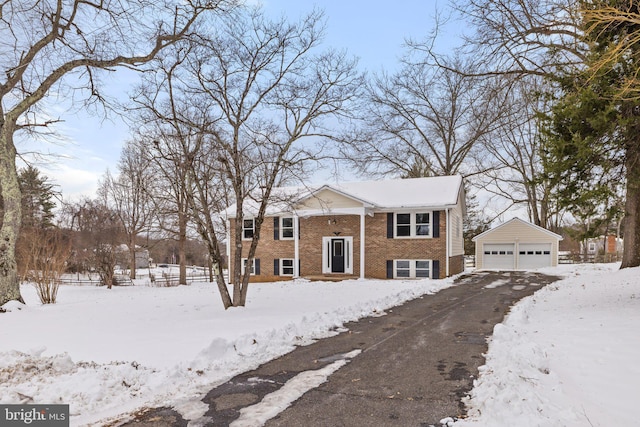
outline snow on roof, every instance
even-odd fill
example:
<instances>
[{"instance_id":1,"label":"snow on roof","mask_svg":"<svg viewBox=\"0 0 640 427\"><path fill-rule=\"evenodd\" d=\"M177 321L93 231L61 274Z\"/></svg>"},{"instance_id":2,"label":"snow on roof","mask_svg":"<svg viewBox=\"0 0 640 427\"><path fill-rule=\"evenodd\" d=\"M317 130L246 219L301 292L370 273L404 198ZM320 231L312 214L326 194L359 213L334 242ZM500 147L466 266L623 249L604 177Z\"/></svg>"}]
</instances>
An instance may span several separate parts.
<instances>
[{"instance_id":1,"label":"snow on roof","mask_svg":"<svg viewBox=\"0 0 640 427\"><path fill-rule=\"evenodd\" d=\"M462 184L462 177L458 175L452 176L442 176L434 177L377 181L346 182L328 186L360 200L367 201L376 207L383 208L428 207L436 207L451 206L457 203Z\"/></svg>"},{"instance_id":2,"label":"snow on roof","mask_svg":"<svg viewBox=\"0 0 640 427\"><path fill-rule=\"evenodd\" d=\"M317 186L283 187L275 188L272 192L271 202L266 215L290 211L292 204L314 197L325 189L353 199L367 207L380 209L415 208L423 207L428 208L435 208L453 206L457 204L463 181L460 175L421 178L346 182ZM245 203L245 209L247 213L256 212L260 202L252 200ZM225 212L230 218L235 216L235 206L231 206Z\"/></svg>"}]
</instances>

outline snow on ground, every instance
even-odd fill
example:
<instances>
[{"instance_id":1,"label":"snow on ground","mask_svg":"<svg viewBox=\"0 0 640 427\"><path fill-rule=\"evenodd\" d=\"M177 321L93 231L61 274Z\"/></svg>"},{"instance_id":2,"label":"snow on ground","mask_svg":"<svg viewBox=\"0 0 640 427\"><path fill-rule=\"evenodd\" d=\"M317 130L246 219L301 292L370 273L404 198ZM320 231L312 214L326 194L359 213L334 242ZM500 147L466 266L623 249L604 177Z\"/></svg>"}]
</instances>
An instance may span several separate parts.
<instances>
[{"instance_id":1,"label":"snow on ground","mask_svg":"<svg viewBox=\"0 0 640 427\"><path fill-rule=\"evenodd\" d=\"M174 287L127 286L109 289L92 286L61 286L56 305L41 305L32 286L24 285L21 292L28 305L10 303L4 306L9 312L0 314L0 403L70 404L71 426L104 424L118 415L131 412L145 405L175 404L186 419L198 419L206 409L198 400L212 387L315 339L336 334L345 322L371 315L383 314L385 309L451 285L452 279L408 281L353 280L336 283L299 281L250 285L246 308L223 309L216 286L208 283ZM299 381L313 385L322 373ZM244 416L249 420L259 416L252 412Z\"/></svg>"},{"instance_id":2,"label":"snow on ground","mask_svg":"<svg viewBox=\"0 0 640 427\"><path fill-rule=\"evenodd\" d=\"M454 423L455 427L488 427L515 426L524 427L553 426L574 427L623 426L640 425L636 409L640 379L640 268L617 270L619 264L563 266L544 272L564 275L566 279L550 285L518 303L502 324L496 325L490 344L486 363L467 403L469 407L469 419Z\"/></svg>"},{"instance_id":3,"label":"snow on ground","mask_svg":"<svg viewBox=\"0 0 640 427\"><path fill-rule=\"evenodd\" d=\"M172 405L195 425L207 408L199 399L211 387L310 341L337 333L345 322L369 315L382 314L386 308L451 285L450 280L391 281L357 280L334 283L298 281L251 285L247 308L223 310L214 285L204 283L170 288L135 286L108 289L89 286L62 286L57 305L40 306L32 286L22 288L27 307L12 302L3 307L11 312L0 314L0 403L70 403L73 426L104 424L117 415L148 405ZM465 420L442 419L444 423L458 427L611 426L639 425L635 408L640 371L640 268L617 271L618 265L573 265L542 271L566 277L518 303L502 324L496 325L485 365L468 401L469 418ZM244 411L238 425L258 425L318 384L358 354L352 353L320 370L301 373L276 393ZM509 285L505 280L491 287Z\"/></svg>"}]
</instances>

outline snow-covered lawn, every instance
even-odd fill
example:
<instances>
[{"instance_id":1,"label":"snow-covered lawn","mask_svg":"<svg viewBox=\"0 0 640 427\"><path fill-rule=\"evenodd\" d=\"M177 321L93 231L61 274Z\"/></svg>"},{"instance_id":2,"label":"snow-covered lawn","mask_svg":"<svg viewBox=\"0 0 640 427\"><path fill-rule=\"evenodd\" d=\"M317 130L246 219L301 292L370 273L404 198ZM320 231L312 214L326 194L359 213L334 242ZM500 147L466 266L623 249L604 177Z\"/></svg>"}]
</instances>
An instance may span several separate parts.
<instances>
[{"instance_id":1,"label":"snow-covered lawn","mask_svg":"<svg viewBox=\"0 0 640 427\"><path fill-rule=\"evenodd\" d=\"M176 287L127 286L110 289L92 286L61 286L57 304L41 306L32 285L22 286L26 307L13 303L4 306L12 311L0 314L0 403L70 404L72 426L98 425L117 415L129 412L145 405L162 405L179 403L178 408L188 420L197 418L203 408L196 402L213 386L315 339L332 335L346 322L377 313L423 294L432 293L451 285L452 280L397 281L355 280L337 283L300 281L250 285L246 308L223 310L215 284L205 283Z\"/></svg>"},{"instance_id":2,"label":"snow-covered lawn","mask_svg":"<svg viewBox=\"0 0 640 427\"><path fill-rule=\"evenodd\" d=\"M561 426L565 427L632 426L640 425L635 409L640 395L638 389L640 382L640 268L617 271L618 264L596 265L563 266L547 272L564 275L566 279L550 285L518 303L502 324L496 325L490 345L486 364L482 369L469 401L469 419L455 423L455 427L506 427Z\"/></svg>"},{"instance_id":3,"label":"snow-covered lawn","mask_svg":"<svg viewBox=\"0 0 640 427\"><path fill-rule=\"evenodd\" d=\"M27 307L5 306L12 312L0 314L0 403L70 403L73 426L103 424L116 415L147 405L175 404L187 419L196 419L205 409L197 402L210 387L315 339L336 333L344 322L383 311L390 306L451 285L451 279L436 281L349 281L338 283L298 281L251 285L247 308L224 311L214 285L204 283L171 288L138 286L107 289L90 286L65 286L60 289L57 305L40 306L32 286L22 287ZM566 277L518 303L504 323L496 326L487 359L469 401L470 418L456 422L455 427L637 425L635 406L640 375L640 268L617 271L617 265L578 265L546 270ZM323 377L349 361L338 362L318 378L300 378L290 387L298 389L270 405L281 406L306 387L319 384ZM258 408L262 415L273 408Z\"/></svg>"}]
</instances>

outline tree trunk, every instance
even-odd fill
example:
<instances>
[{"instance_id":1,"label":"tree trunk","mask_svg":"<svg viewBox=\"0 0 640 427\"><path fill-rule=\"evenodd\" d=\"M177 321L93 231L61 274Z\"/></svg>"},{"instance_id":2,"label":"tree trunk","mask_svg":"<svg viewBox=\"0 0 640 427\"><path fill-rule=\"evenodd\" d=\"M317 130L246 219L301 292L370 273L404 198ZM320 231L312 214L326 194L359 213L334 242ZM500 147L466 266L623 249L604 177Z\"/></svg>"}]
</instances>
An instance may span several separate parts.
<instances>
[{"instance_id":1,"label":"tree trunk","mask_svg":"<svg viewBox=\"0 0 640 427\"><path fill-rule=\"evenodd\" d=\"M232 306L233 304L230 294L229 294L221 264L220 263L216 276L216 280L217 284L222 300L225 310Z\"/></svg>"},{"instance_id":2,"label":"tree trunk","mask_svg":"<svg viewBox=\"0 0 640 427\"><path fill-rule=\"evenodd\" d=\"M135 235L132 235L132 237L129 243L130 261L130 279L134 280L135 278L136 280L136 269L137 267L136 256Z\"/></svg>"},{"instance_id":3,"label":"tree trunk","mask_svg":"<svg viewBox=\"0 0 640 427\"><path fill-rule=\"evenodd\" d=\"M15 256L16 243L20 229L21 221L21 193L18 181L18 176L15 164L16 153L13 141L13 126L9 124L0 122L0 193L2 200L2 223L0 227L0 306L12 300L24 302L21 296Z\"/></svg>"},{"instance_id":4,"label":"tree trunk","mask_svg":"<svg viewBox=\"0 0 640 427\"><path fill-rule=\"evenodd\" d=\"M178 247L179 257L179 285L187 285L186 274L186 252L187 230L187 221L186 214L182 211L178 213L179 229Z\"/></svg>"},{"instance_id":5,"label":"tree trunk","mask_svg":"<svg viewBox=\"0 0 640 427\"><path fill-rule=\"evenodd\" d=\"M629 142L626 153L626 197L625 208L624 231L624 247L621 268L635 267L640 266L640 142Z\"/></svg>"}]
</instances>

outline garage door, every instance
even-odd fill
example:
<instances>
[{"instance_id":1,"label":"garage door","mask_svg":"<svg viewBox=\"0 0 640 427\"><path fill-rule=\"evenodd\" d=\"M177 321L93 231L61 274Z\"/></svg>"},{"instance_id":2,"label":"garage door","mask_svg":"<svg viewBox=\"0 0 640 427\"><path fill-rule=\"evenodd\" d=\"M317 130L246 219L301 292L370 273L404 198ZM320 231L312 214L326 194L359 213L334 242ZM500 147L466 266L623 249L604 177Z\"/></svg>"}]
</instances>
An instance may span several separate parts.
<instances>
[{"instance_id":1,"label":"garage door","mask_svg":"<svg viewBox=\"0 0 640 427\"><path fill-rule=\"evenodd\" d=\"M525 244L523 243L519 245L518 256L518 263L519 269L532 269L545 267L549 267L552 265L551 260L551 244Z\"/></svg>"},{"instance_id":2,"label":"garage door","mask_svg":"<svg viewBox=\"0 0 640 427\"><path fill-rule=\"evenodd\" d=\"M514 244L483 244L483 268L490 269L504 269L509 270L514 269L515 265L514 248Z\"/></svg>"}]
</instances>

